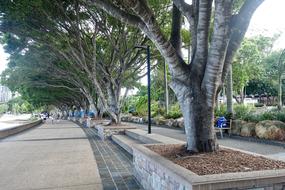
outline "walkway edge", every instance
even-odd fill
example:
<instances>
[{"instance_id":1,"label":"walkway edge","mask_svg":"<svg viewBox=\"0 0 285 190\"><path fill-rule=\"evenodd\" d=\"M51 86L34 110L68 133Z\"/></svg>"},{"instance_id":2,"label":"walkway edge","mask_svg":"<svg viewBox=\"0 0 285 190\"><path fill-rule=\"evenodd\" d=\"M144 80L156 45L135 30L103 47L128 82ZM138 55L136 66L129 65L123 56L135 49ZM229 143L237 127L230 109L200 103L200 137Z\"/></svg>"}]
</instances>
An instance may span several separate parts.
<instances>
[{"instance_id":1,"label":"walkway edge","mask_svg":"<svg viewBox=\"0 0 285 190\"><path fill-rule=\"evenodd\" d=\"M15 127L2 130L0 130L0 139L2 139L9 136L16 134L31 128L36 126L42 123L42 120L41 119L30 123L29 123L21 125Z\"/></svg>"}]
</instances>

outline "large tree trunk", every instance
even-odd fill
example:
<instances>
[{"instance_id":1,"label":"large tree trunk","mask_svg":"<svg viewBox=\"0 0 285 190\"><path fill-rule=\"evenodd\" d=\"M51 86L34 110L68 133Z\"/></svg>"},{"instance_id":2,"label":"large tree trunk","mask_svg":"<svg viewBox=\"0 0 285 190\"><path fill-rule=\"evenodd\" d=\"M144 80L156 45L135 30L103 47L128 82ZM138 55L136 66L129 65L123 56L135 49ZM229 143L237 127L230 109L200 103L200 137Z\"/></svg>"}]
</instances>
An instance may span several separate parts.
<instances>
[{"instance_id":1,"label":"large tree trunk","mask_svg":"<svg viewBox=\"0 0 285 190\"><path fill-rule=\"evenodd\" d=\"M210 105L205 101L207 98L206 94L198 87L194 87L192 84L190 88L183 85L179 85L175 84L175 90L183 115L184 119L185 129L187 140L187 150L195 152L204 152L215 151L218 147L216 140L216 137L214 131L214 104ZM181 89L178 92L177 89Z\"/></svg>"},{"instance_id":2,"label":"large tree trunk","mask_svg":"<svg viewBox=\"0 0 285 190\"><path fill-rule=\"evenodd\" d=\"M109 87L107 89L108 99L109 109L107 111L110 117L111 117L112 123L119 124L121 122L120 113L120 109L119 94L119 89L117 93L117 91L113 89L113 85L109 84Z\"/></svg>"}]
</instances>

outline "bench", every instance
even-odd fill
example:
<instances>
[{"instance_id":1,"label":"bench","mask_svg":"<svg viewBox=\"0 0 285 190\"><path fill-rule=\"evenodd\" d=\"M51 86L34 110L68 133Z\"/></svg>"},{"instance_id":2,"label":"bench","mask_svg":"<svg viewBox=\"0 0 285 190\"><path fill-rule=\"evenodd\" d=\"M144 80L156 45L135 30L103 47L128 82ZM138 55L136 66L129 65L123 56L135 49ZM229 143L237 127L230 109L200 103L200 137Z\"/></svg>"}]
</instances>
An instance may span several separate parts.
<instances>
[{"instance_id":1,"label":"bench","mask_svg":"<svg viewBox=\"0 0 285 190\"><path fill-rule=\"evenodd\" d=\"M226 121L226 126L224 127L217 127L215 124L214 130L215 128L215 132L220 132L221 138L223 138L223 130L229 130L229 137L231 134L232 120L232 119Z\"/></svg>"}]
</instances>

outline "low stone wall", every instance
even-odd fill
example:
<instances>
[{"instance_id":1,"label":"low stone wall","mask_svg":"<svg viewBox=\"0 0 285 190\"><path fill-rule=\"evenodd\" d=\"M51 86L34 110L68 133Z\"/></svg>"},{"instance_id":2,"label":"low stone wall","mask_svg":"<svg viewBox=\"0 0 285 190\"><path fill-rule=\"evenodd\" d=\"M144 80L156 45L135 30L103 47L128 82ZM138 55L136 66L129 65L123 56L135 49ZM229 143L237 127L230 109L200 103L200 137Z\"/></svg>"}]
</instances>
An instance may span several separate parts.
<instances>
[{"instance_id":1,"label":"low stone wall","mask_svg":"<svg viewBox=\"0 0 285 190\"><path fill-rule=\"evenodd\" d=\"M143 145L135 145L133 148L133 152L134 174L136 178L145 189L152 190L183 190L190 190L227 189L232 189L269 190L269 189L280 190L285 188L285 169L281 170L271 170L248 172L232 173L208 175L200 176L180 166L175 164L147 148Z\"/></svg>"},{"instance_id":2,"label":"low stone wall","mask_svg":"<svg viewBox=\"0 0 285 190\"><path fill-rule=\"evenodd\" d=\"M151 119L152 124L158 125L162 125L170 127L183 128L184 128L184 122L183 118L173 119L166 119L162 117L156 117ZM147 118L142 117L138 117L129 115L126 115L121 117L121 120L127 122L132 122L140 124L146 124L148 122Z\"/></svg>"},{"instance_id":3,"label":"low stone wall","mask_svg":"<svg viewBox=\"0 0 285 190\"><path fill-rule=\"evenodd\" d=\"M97 129L98 135L101 139L102 140L104 140L111 137L112 135L123 134L124 134L126 129L134 129L137 127L123 126L110 126L96 125L95 128Z\"/></svg>"},{"instance_id":4,"label":"low stone wall","mask_svg":"<svg viewBox=\"0 0 285 190\"><path fill-rule=\"evenodd\" d=\"M34 122L21 125L11 128L0 130L0 139L19 133L25 130L29 129L38 125L43 122L41 121L43 120L38 120Z\"/></svg>"},{"instance_id":5,"label":"low stone wall","mask_svg":"<svg viewBox=\"0 0 285 190\"><path fill-rule=\"evenodd\" d=\"M241 120L234 120L232 123L232 134L233 134L245 137L256 137L262 139L280 141L284 141L285 139L285 123L277 120L266 120L256 123L252 122L248 122Z\"/></svg>"}]
</instances>

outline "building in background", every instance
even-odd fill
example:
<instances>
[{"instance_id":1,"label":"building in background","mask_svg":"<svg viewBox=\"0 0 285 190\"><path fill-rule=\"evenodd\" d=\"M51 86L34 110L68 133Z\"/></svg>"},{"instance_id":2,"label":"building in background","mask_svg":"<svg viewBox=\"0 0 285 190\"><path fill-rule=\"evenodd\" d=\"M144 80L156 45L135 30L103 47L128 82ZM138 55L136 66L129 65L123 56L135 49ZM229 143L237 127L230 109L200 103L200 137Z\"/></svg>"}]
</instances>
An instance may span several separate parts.
<instances>
[{"instance_id":1,"label":"building in background","mask_svg":"<svg viewBox=\"0 0 285 190\"><path fill-rule=\"evenodd\" d=\"M8 101L12 99L12 93L8 87L4 86L0 86L0 103L8 102Z\"/></svg>"}]
</instances>

